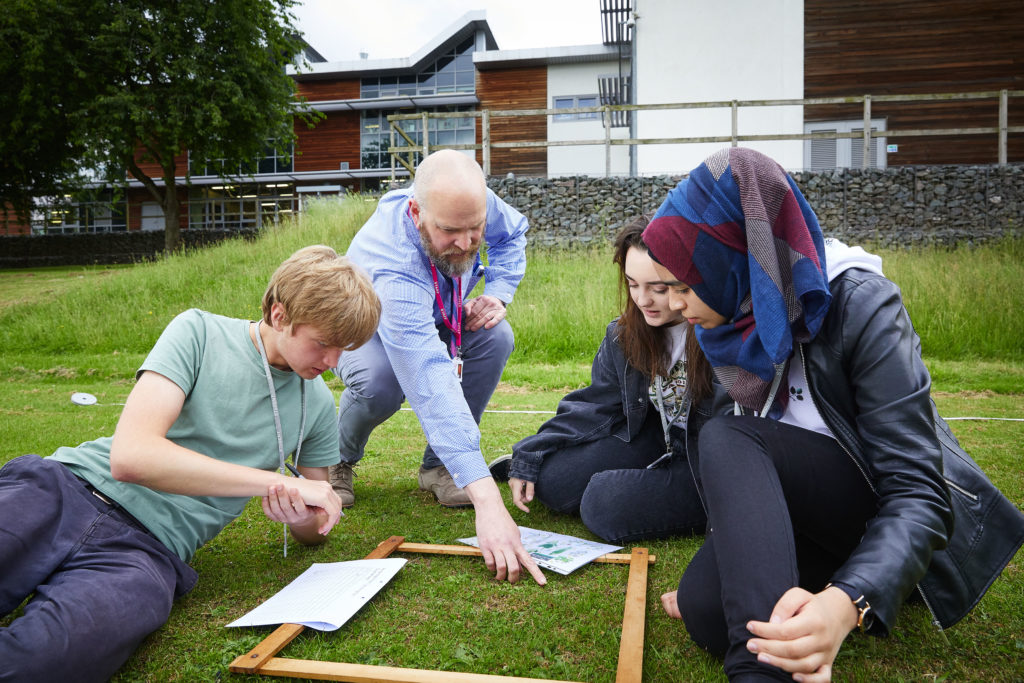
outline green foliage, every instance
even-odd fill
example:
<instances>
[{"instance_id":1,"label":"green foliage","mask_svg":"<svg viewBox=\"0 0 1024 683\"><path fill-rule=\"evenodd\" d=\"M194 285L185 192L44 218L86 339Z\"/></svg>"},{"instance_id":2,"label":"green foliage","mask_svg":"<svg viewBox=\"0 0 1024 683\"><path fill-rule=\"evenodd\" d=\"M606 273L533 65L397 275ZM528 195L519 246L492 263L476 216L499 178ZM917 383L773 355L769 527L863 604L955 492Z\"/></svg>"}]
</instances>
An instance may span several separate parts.
<instances>
[{"instance_id":1,"label":"green foliage","mask_svg":"<svg viewBox=\"0 0 1024 683\"><path fill-rule=\"evenodd\" d=\"M0 159L16 165L13 170L36 172L19 183L17 174L9 173L13 194L39 193L67 179L76 161L104 167L116 184L124 181L127 172L143 183L164 208L168 252L177 248L179 207L174 177L187 175L187 169L179 167L180 156L188 152L193 160L222 162L224 175L237 175L240 167L264 155L268 142L284 153L294 140L295 115L311 124L317 116L310 111L296 109L296 85L284 68L301 49L290 11L296 0L119 0L109 1L14 0L3 5L0 37L11 36L13 47L0 46L0 75L20 87L0 94L0 116L14 116L11 127L0 132ZM140 162L155 162L161 169L157 178L149 177Z\"/></svg>"},{"instance_id":2,"label":"green foliage","mask_svg":"<svg viewBox=\"0 0 1024 683\"><path fill-rule=\"evenodd\" d=\"M91 55L91 37L100 33L107 3L100 0L5 0L0 6L0 126L0 204L9 202L25 216L34 196L59 194L64 187L80 182L78 160L87 151L88 139L83 133L90 119L90 104L102 84L96 81L96 64Z\"/></svg>"}]
</instances>

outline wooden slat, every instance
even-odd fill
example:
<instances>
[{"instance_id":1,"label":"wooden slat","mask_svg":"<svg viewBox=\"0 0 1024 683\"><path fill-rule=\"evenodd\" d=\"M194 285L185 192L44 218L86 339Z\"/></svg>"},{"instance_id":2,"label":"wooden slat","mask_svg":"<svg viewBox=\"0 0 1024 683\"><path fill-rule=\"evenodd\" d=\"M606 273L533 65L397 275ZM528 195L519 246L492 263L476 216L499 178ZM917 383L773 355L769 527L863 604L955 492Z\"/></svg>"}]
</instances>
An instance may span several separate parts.
<instances>
[{"instance_id":1,"label":"wooden slat","mask_svg":"<svg viewBox=\"0 0 1024 683\"><path fill-rule=\"evenodd\" d=\"M231 672L252 674L263 673L263 669L271 660L280 651L305 630L304 626L297 624L282 624L258 645L247 653L236 658L229 667ZM366 555L364 559L383 559L392 554L401 544L405 538L401 536L391 536Z\"/></svg>"},{"instance_id":2,"label":"wooden slat","mask_svg":"<svg viewBox=\"0 0 1024 683\"><path fill-rule=\"evenodd\" d=\"M482 556L480 549L472 546L460 545L426 544L405 542L397 548L397 552L404 552L430 554L441 554L463 556ZM634 557L630 554L618 553L620 554L609 553L595 558L594 562L617 564L629 564ZM653 564L657 557L650 554L647 558L648 563Z\"/></svg>"},{"instance_id":3,"label":"wooden slat","mask_svg":"<svg viewBox=\"0 0 1024 683\"><path fill-rule=\"evenodd\" d=\"M510 676L406 668L281 658L274 658L259 673L265 675L272 675L297 678L311 678L321 680L344 681L352 683L566 683L561 681Z\"/></svg>"},{"instance_id":4,"label":"wooden slat","mask_svg":"<svg viewBox=\"0 0 1024 683\"><path fill-rule=\"evenodd\" d=\"M616 683L638 683L642 680L648 564L646 548L633 548L624 608L622 633L621 637L616 678Z\"/></svg>"}]
</instances>

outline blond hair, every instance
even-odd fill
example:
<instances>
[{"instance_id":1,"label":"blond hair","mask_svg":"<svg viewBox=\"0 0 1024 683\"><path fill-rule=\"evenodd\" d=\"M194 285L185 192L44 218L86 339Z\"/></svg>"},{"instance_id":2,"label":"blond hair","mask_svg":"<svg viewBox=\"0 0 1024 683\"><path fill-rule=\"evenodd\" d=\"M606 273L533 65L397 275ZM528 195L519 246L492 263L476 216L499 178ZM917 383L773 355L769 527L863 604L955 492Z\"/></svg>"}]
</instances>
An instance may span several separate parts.
<instances>
[{"instance_id":1,"label":"blond hair","mask_svg":"<svg viewBox=\"0 0 1024 683\"><path fill-rule=\"evenodd\" d=\"M285 312L284 324L310 324L325 335L324 343L347 350L359 347L371 338L378 325L381 309L380 301L367 274L329 246L315 245L298 250L278 267L271 278L262 300L263 320L271 325L271 307L280 302Z\"/></svg>"}]
</instances>

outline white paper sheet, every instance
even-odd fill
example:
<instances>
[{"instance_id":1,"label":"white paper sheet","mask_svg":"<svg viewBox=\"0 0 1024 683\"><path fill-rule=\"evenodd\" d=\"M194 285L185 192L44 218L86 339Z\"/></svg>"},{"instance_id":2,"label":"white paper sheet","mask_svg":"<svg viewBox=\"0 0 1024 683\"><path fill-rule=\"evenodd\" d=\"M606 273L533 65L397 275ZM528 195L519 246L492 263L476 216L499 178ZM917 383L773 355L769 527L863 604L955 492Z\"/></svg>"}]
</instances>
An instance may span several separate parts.
<instances>
[{"instance_id":1,"label":"white paper sheet","mask_svg":"<svg viewBox=\"0 0 1024 683\"><path fill-rule=\"evenodd\" d=\"M283 589L253 610L226 626L230 627L272 625L286 623L295 623L323 631L335 631L348 620L386 584L408 561L401 558L372 559L333 563L315 563Z\"/></svg>"},{"instance_id":2,"label":"white paper sheet","mask_svg":"<svg viewBox=\"0 0 1024 683\"><path fill-rule=\"evenodd\" d=\"M519 528L523 545L540 567L566 575L602 555L622 549L622 546L615 546L574 537L520 526ZM478 538L474 537L457 539L461 542L479 548Z\"/></svg>"}]
</instances>

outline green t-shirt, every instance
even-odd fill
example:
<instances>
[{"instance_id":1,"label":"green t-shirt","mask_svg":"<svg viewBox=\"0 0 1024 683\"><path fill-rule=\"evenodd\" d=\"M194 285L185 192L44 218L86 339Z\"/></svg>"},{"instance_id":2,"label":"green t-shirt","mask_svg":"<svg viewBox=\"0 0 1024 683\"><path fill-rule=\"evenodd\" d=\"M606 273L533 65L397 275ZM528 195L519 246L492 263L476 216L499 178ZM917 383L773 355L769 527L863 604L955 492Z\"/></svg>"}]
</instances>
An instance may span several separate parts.
<instances>
[{"instance_id":1,"label":"green t-shirt","mask_svg":"<svg viewBox=\"0 0 1024 683\"><path fill-rule=\"evenodd\" d=\"M179 315L168 325L136 375L148 369L166 377L182 388L186 396L180 415L166 435L176 444L216 459L270 471L279 467L277 436L263 362L249 335L249 322L192 309ZM119 503L186 562L202 546L242 512L249 498L180 495L163 492L112 479L109 460L110 436L76 446L60 448L51 457L67 465L76 474ZM306 382L307 419L299 460L302 466L323 467L339 462L339 451L335 405L331 391L320 377ZM298 443L301 411L300 387L303 380L293 372L272 368L286 454L293 454Z\"/></svg>"}]
</instances>

